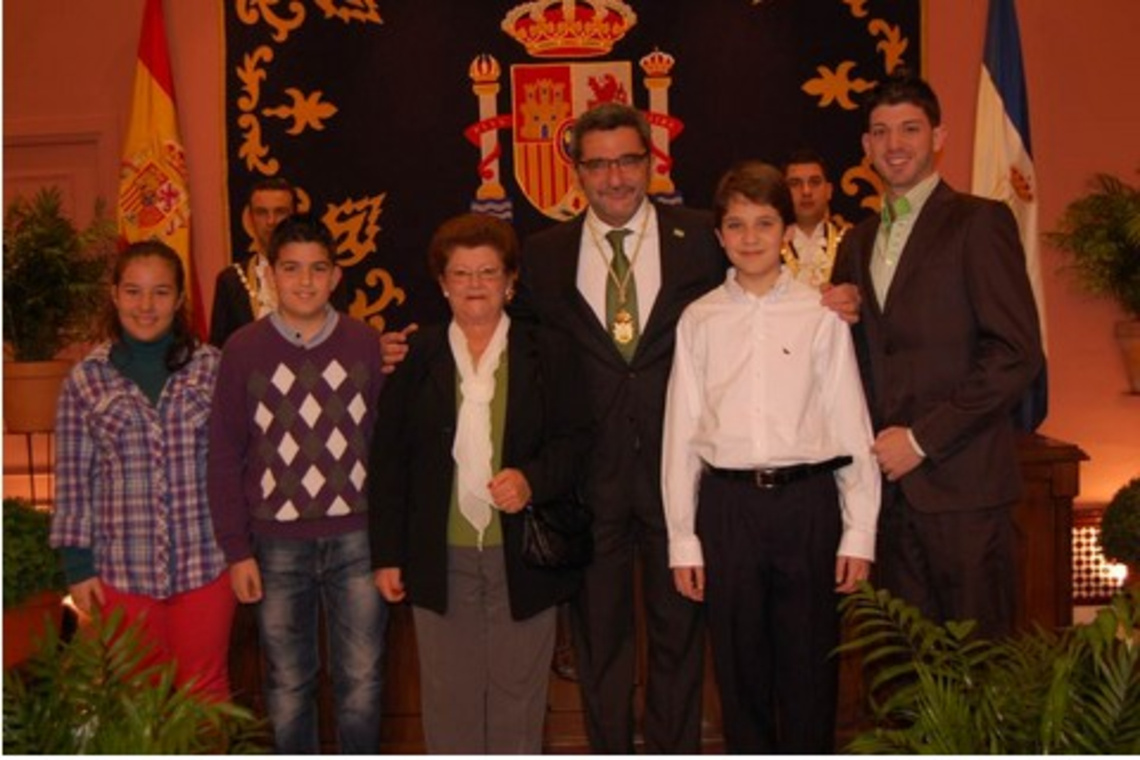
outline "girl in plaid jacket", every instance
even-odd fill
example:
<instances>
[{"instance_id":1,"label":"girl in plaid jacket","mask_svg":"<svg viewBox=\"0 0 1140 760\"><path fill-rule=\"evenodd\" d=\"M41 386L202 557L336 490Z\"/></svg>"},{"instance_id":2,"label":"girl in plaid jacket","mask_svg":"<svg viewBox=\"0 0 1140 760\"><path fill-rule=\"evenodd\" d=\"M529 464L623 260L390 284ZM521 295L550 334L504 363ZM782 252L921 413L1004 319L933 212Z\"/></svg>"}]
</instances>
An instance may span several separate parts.
<instances>
[{"instance_id":1,"label":"girl in plaid jacket","mask_svg":"<svg viewBox=\"0 0 1140 760\"><path fill-rule=\"evenodd\" d=\"M128 622L140 620L144 636L153 646L152 661L175 660L179 684L195 679L194 689L215 699L229 698L227 666L228 639L236 601L225 574L225 563L213 533L206 495L206 448L209 411L220 357L217 349L200 343L189 325L184 269L178 255L164 243L149 241L131 245L120 254L113 268L107 324L109 339L81 360L66 380L57 407L56 499L51 541L60 550L74 603L82 612L123 607Z\"/></svg>"}]
</instances>

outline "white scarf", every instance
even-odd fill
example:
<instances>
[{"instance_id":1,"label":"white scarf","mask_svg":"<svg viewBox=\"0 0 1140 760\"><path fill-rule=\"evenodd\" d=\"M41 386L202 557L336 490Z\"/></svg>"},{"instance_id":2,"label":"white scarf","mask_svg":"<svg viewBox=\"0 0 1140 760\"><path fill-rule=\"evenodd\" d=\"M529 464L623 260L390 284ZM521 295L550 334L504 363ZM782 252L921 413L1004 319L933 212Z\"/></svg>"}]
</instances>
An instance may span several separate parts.
<instances>
[{"instance_id":1,"label":"white scarf","mask_svg":"<svg viewBox=\"0 0 1140 760\"><path fill-rule=\"evenodd\" d=\"M488 488L492 473L493 451L491 424L491 404L495 391L495 374L506 347L510 318L503 313L477 367L474 366L465 335L453 319L450 324L448 334L451 350L459 373L461 398L452 452L457 474L458 504L460 512L478 533L477 543L481 550L485 532L491 521L493 503Z\"/></svg>"}]
</instances>

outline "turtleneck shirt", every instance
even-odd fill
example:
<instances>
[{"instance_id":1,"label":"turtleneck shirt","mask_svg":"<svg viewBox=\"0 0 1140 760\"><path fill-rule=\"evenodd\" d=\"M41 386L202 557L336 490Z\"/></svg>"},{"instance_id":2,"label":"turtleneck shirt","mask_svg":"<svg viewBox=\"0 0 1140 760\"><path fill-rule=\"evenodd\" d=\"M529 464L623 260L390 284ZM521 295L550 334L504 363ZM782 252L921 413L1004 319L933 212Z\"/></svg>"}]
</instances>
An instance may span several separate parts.
<instances>
[{"instance_id":1,"label":"turtleneck shirt","mask_svg":"<svg viewBox=\"0 0 1140 760\"><path fill-rule=\"evenodd\" d=\"M173 334L169 331L158 339L150 342L138 340L131 336L124 334L122 340L114 343L111 348L110 359L113 366L128 379L135 383L151 403L157 405L159 397L171 373L166 363L167 354L173 342Z\"/></svg>"}]
</instances>

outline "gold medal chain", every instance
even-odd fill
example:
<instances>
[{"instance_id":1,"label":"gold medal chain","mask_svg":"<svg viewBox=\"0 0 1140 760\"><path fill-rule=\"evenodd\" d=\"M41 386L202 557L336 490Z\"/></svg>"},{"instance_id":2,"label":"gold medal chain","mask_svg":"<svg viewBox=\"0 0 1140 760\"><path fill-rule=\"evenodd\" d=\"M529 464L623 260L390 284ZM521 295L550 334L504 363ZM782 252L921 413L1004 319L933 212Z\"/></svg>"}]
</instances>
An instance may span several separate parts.
<instances>
[{"instance_id":1,"label":"gold medal chain","mask_svg":"<svg viewBox=\"0 0 1140 760\"><path fill-rule=\"evenodd\" d=\"M243 268L240 263L234 262L232 265L238 276L243 288L247 291L252 303L256 304L258 299L259 291L258 287L251 279ZM256 257L252 257L250 261L256 261ZM256 278L251 269L251 276Z\"/></svg>"},{"instance_id":2,"label":"gold medal chain","mask_svg":"<svg viewBox=\"0 0 1140 760\"><path fill-rule=\"evenodd\" d=\"M619 302L624 305L627 299L628 285L633 275L635 266L641 249L648 223L650 211L647 208L638 232L638 237L633 253L629 258L629 266L623 277L619 279L613 266L613 255L607 260L597 231L592 221L587 221L587 226L590 231L596 249L606 265L609 278L613 281L617 288Z\"/></svg>"}]
</instances>

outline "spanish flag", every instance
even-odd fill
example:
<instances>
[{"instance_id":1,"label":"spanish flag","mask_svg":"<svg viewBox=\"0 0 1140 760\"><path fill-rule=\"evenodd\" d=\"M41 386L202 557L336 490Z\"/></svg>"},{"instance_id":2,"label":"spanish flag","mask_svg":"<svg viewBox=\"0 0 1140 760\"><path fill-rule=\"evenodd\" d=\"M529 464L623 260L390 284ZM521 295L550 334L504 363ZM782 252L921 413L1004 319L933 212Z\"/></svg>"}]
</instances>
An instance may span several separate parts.
<instances>
[{"instance_id":1,"label":"spanish flag","mask_svg":"<svg viewBox=\"0 0 1140 760\"><path fill-rule=\"evenodd\" d=\"M119 235L125 243L157 238L179 253L185 268L194 328L199 335L205 335L205 319L197 277L191 260L188 174L184 151L177 124L173 78L165 32L161 0L146 0L139 46L130 119L122 154L118 204Z\"/></svg>"}]
</instances>

